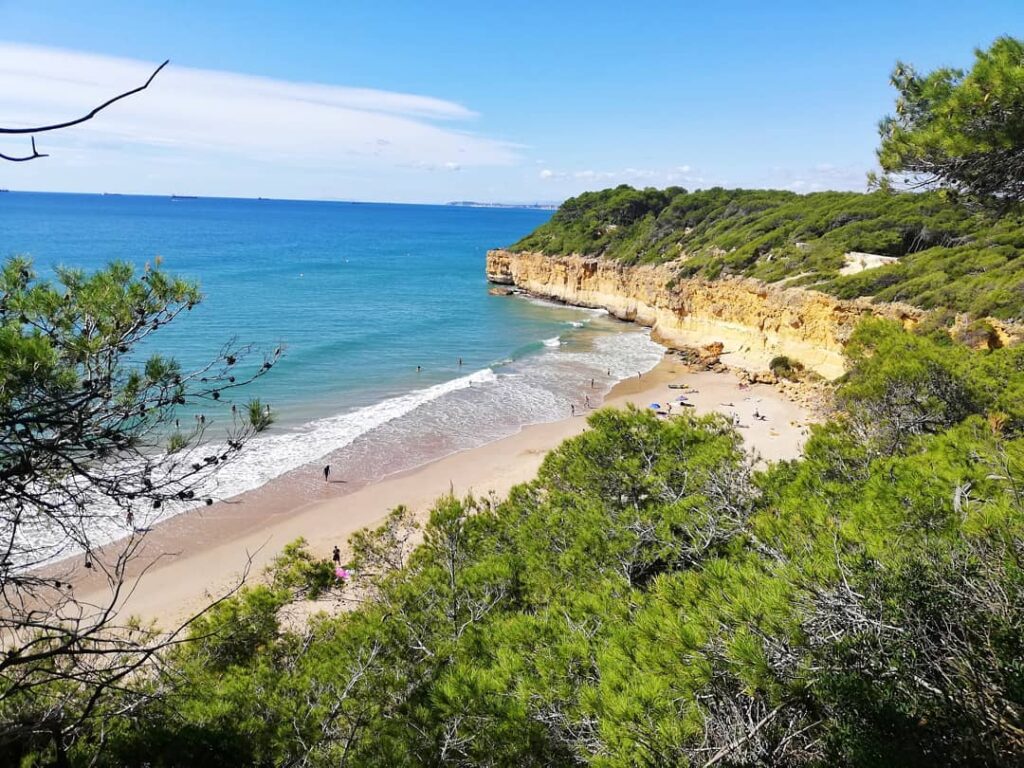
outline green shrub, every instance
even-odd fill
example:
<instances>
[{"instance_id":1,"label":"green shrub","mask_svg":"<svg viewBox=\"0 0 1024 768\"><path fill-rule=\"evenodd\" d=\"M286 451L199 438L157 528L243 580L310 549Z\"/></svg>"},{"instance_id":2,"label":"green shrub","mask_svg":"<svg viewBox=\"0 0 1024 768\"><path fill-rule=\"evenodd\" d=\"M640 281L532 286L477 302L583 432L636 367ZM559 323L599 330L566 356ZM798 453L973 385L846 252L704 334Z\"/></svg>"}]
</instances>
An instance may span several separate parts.
<instances>
[{"instance_id":1,"label":"green shrub","mask_svg":"<svg viewBox=\"0 0 1024 768\"><path fill-rule=\"evenodd\" d=\"M770 370L779 378L794 379L804 370L803 364L798 361L792 360L786 356L779 355L775 357L770 361L769 366Z\"/></svg>"}]
</instances>

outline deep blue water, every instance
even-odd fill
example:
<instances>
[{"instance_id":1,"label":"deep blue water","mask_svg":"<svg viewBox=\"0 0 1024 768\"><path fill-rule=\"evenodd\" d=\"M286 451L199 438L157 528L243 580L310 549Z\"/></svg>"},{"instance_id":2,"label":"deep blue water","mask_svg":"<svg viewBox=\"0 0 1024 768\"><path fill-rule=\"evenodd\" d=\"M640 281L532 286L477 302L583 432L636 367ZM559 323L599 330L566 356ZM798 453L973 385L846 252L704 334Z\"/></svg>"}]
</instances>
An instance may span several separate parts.
<instances>
[{"instance_id":1,"label":"deep blue water","mask_svg":"<svg viewBox=\"0 0 1024 768\"><path fill-rule=\"evenodd\" d=\"M514 242L550 217L547 211L374 204L21 193L0 193L0 255L29 254L43 275L59 264L93 270L115 259L140 265L160 257L166 270L199 281L205 301L155 337L152 348L173 354L185 367L199 366L232 337L269 349L285 346L283 361L246 393L271 402L279 420L277 426L224 490L224 495L257 485L281 472L327 456L337 463L379 464L384 454L394 469L513 432L526 423L559 418L586 396L597 397L616 380L655 363L658 349L638 329L586 311L488 294L484 271L485 250Z\"/></svg>"}]
</instances>

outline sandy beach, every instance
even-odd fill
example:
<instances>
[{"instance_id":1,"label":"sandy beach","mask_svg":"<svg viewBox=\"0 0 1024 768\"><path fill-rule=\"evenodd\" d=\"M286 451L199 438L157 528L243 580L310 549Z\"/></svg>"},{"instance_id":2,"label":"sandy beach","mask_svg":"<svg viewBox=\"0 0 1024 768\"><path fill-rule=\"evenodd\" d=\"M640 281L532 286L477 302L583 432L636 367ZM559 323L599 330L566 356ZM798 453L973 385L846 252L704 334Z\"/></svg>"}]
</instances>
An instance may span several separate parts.
<instances>
[{"instance_id":1,"label":"sandy beach","mask_svg":"<svg viewBox=\"0 0 1024 768\"><path fill-rule=\"evenodd\" d=\"M377 523L395 506L404 504L423 517L435 499L445 493L504 496L512 486L532 479L547 452L586 428L586 413L577 407L576 416L555 422L532 425L509 437L477 448L458 452L419 467L362 486L332 477L332 483L324 483L321 463L289 473L256 490L205 509L182 514L157 526L146 536L138 559L131 565L130 578L149 568L122 604L122 610L167 627L234 585L251 557L250 580L258 579L265 565L288 543L303 536L314 553L327 557L335 544L344 548L352 532ZM674 402L683 391L668 385L684 384L693 390L685 394L696 413L719 411L735 418L748 449L761 460L774 461L799 455L810 415L771 386L758 383L742 389L738 378L730 373L690 372L679 359L669 353L654 369L640 377L622 381L614 387L601 406L623 407L630 403L642 408ZM59 565L62 575L85 601L101 604L110 600L110 591L100 573L85 570L79 557ZM673 414L685 409L676 404Z\"/></svg>"}]
</instances>

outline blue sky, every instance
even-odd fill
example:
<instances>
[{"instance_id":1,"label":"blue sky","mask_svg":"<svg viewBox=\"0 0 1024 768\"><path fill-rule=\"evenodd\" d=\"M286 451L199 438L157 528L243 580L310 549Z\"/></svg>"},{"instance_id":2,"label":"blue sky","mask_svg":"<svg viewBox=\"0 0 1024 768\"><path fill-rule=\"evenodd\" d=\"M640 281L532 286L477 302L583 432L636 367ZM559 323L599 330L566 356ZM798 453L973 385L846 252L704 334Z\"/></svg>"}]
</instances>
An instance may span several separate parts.
<instances>
[{"instance_id":1,"label":"blue sky","mask_svg":"<svg viewBox=\"0 0 1024 768\"><path fill-rule=\"evenodd\" d=\"M74 113L98 97L145 78L144 62L173 61L148 92L67 135L39 137L52 158L0 168L0 186L11 188L437 202L450 200L549 201L613 184L782 187L805 191L824 188L860 189L874 162L875 124L893 105L887 75L898 58L922 68L969 64L972 49L1002 34L1024 35L1024 4L1021 0L845 2L517 2L154 2L0 2L0 93L7 124ZM5 140L0 151L17 151L17 143Z\"/></svg>"}]
</instances>

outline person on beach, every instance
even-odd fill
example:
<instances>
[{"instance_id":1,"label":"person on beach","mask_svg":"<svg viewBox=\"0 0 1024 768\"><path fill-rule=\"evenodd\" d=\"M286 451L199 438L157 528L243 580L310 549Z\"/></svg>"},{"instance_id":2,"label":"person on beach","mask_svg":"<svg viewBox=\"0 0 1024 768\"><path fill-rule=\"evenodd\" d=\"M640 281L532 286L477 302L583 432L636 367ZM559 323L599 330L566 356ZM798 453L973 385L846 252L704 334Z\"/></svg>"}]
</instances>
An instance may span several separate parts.
<instances>
[{"instance_id":1,"label":"person on beach","mask_svg":"<svg viewBox=\"0 0 1024 768\"><path fill-rule=\"evenodd\" d=\"M341 559L341 555L339 547L336 544L333 549L332 558L333 562L337 565L340 565Z\"/></svg>"},{"instance_id":2,"label":"person on beach","mask_svg":"<svg viewBox=\"0 0 1024 768\"><path fill-rule=\"evenodd\" d=\"M575 416L575 405L573 404L571 404L571 416Z\"/></svg>"},{"instance_id":3,"label":"person on beach","mask_svg":"<svg viewBox=\"0 0 1024 768\"><path fill-rule=\"evenodd\" d=\"M420 365L417 365L416 370L416 371L418 375L421 371L422 370Z\"/></svg>"},{"instance_id":4,"label":"person on beach","mask_svg":"<svg viewBox=\"0 0 1024 768\"><path fill-rule=\"evenodd\" d=\"M595 381L593 377L591 380L591 389L594 389L595 387Z\"/></svg>"},{"instance_id":5,"label":"person on beach","mask_svg":"<svg viewBox=\"0 0 1024 768\"><path fill-rule=\"evenodd\" d=\"M585 407L589 409L591 406L590 399L589 401L589 396L585 396Z\"/></svg>"},{"instance_id":6,"label":"person on beach","mask_svg":"<svg viewBox=\"0 0 1024 768\"><path fill-rule=\"evenodd\" d=\"M323 474L325 482L329 482L330 468L330 464L324 466L323 470Z\"/></svg>"},{"instance_id":7,"label":"person on beach","mask_svg":"<svg viewBox=\"0 0 1024 768\"><path fill-rule=\"evenodd\" d=\"M463 363L463 361L461 357L459 357L458 360L458 367L462 367Z\"/></svg>"},{"instance_id":8,"label":"person on beach","mask_svg":"<svg viewBox=\"0 0 1024 768\"><path fill-rule=\"evenodd\" d=\"M638 379L639 381L642 377L642 376L641 372L638 372Z\"/></svg>"}]
</instances>

